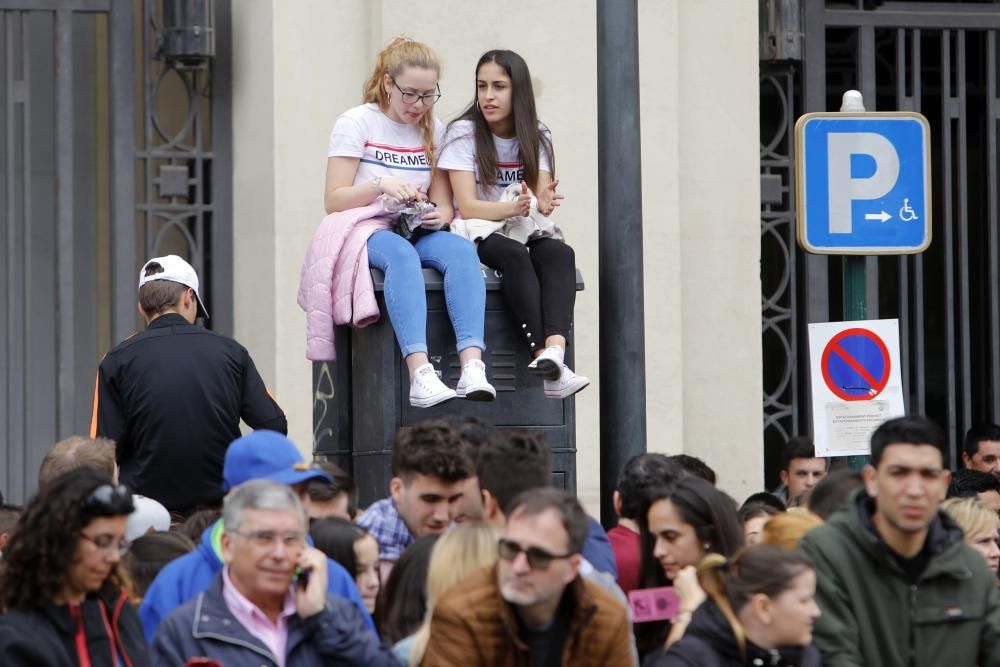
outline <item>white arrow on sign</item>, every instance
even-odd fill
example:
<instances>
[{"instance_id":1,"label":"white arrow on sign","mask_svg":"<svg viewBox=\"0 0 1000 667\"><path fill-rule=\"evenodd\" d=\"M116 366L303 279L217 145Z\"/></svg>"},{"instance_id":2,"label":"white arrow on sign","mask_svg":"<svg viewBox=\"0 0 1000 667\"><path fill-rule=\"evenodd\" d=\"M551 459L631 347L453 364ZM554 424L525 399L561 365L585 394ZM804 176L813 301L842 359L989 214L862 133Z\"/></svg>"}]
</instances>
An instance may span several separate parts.
<instances>
[{"instance_id":1,"label":"white arrow on sign","mask_svg":"<svg viewBox=\"0 0 1000 667\"><path fill-rule=\"evenodd\" d=\"M884 211L879 212L881 213L871 213L865 214L865 220L877 220L883 223L892 218L890 214Z\"/></svg>"}]
</instances>

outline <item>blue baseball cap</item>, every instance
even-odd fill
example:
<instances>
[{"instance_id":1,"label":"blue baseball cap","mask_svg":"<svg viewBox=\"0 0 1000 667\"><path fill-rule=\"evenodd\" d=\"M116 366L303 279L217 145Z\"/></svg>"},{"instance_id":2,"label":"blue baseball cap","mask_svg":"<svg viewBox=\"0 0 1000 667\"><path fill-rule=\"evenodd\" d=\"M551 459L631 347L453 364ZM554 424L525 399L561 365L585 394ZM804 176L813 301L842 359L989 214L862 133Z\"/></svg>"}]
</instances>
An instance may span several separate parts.
<instances>
[{"instance_id":1,"label":"blue baseball cap","mask_svg":"<svg viewBox=\"0 0 1000 667\"><path fill-rule=\"evenodd\" d=\"M223 486L226 491L250 480L265 479L289 486L314 479L321 479L333 483L332 479L327 473L306 463L297 447L285 435L269 430L258 430L232 441L226 452L223 470Z\"/></svg>"}]
</instances>

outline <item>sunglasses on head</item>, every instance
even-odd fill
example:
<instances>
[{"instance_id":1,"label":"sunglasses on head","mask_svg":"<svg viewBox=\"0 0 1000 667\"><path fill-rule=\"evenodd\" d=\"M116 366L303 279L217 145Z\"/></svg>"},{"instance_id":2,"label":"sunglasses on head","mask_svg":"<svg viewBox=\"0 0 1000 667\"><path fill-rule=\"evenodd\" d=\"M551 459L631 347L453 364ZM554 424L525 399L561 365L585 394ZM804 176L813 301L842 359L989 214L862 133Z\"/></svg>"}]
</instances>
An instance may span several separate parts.
<instances>
[{"instance_id":1,"label":"sunglasses on head","mask_svg":"<svg viewBox=\"0 0 1000 667\"><path fill-rule=\"evenodd\" d=\"M550 566L553 560L564 559L570 558L574 554L570 553L564 554L553 554L539 547L524 547L518 543L508 539L504 538L499 540L499 554L500 558L506 561L514 561L520 553L524 553L529 567L534 570L545 570Z\"/></svg>"},{"instance_id":2,"label":"sunglasses on head","mask_svg":"<svg viewBox=\"0 0 1000 667\"><path fill-rule=\"evenodd\" d=\"M115 485L109 484L103 484L92 491L86 499L84 503L86 507L98 509L109 514L130 514L134 509L132 492L124 485L120 484Z\"/></svg>"}]
</instances>

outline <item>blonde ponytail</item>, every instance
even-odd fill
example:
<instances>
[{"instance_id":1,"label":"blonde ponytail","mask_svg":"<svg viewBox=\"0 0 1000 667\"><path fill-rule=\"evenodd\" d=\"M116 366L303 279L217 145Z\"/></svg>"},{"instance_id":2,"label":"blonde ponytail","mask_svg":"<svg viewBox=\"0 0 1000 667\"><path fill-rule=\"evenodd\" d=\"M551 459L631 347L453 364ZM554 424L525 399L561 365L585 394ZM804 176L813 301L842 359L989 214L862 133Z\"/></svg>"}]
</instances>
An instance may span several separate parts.
<instances>
[{"instance_id":1,"label":"blonde ponytail","mask_svg":"<svg viewBox=\"0 0 1000 667\"><path fill-rule=\"evenodd\" d=\"M412 67L432 70L440 76L440 63L434 51L428 46L402 35L398 35L389 41L376 57L374 70L365 83L363 89L363 103L376 103L383 113L387 111L389 104L389 98L383 83L386 74L394 78L400 75L406 67ZM433 109L428 109L420 121L425 152L432 165L436 162L435 158Z\"/></svg>"},{"instance_id":2,"label":"blonde ponytail","mask_svg":"<svg viewBox=\"0 0 1000 667\"><path fill-rule=\"evenodd\" d=\"M730 602L726 584L726 572L729 568L729 561L723 556L719 554L709 554L703 558L697 567L697 576L699 584L706 594L716 605L730 624L738 646L742 660L746 660L746 632Z\"/></svg>"},{"instance_id":3,"label":"blonde ponytail","mask_svg":"<svg viewBox=\"0 0 1000 667\"><path fill-rule=\"evenodd\" d=\"M813 569L808 558L799 552L787 550L772 544L760 544L744 548L729 560L718 554L709 554L702 559L697 568L698 584L719 609L732 628L742 659L746 661L746 630L737 615L755 594L763 594L772 599L791 587L793 579L804 571Z\"/></svg>"}]
</instances>

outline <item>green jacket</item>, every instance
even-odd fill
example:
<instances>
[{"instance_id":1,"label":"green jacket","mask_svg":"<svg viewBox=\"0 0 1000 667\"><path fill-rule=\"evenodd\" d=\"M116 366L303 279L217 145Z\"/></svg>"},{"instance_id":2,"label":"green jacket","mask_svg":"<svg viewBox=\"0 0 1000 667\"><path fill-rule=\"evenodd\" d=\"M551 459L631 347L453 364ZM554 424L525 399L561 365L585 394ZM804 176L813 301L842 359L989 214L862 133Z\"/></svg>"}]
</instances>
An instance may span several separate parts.
<instances>
[{"instance_id":1,"label":"green jacket","mask_svg":"<svg viewBox=\"0 0 1000 667\"><path fill-rule=\"evenodd\" d=\"M995 575L988 569L982 556L964 544L961 529L940 511L931 525L928 535L930 558L916 585L910 585L871 521L876 502L861 489L852 496L848 507L832 516L827 524L808 533L798 547L814 561L817 578L817 601L823 613L815 624L814 639L828 667L1000 667L1000 598Z\"/></svg>"}]
</instances>

